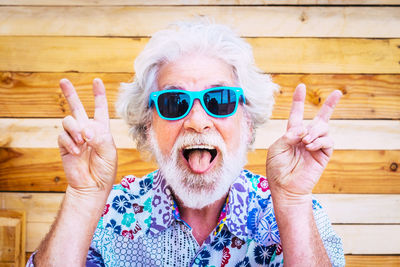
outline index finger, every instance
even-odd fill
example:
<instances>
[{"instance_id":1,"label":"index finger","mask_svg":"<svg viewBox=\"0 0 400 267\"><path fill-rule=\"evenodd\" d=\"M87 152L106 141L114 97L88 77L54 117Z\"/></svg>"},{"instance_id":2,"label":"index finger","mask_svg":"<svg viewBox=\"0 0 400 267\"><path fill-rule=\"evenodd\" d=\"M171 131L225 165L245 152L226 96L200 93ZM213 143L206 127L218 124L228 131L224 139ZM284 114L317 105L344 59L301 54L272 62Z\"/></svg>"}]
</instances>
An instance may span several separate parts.
<instances>
[{"instance_id":1,"label":"index finger","mask_svg":"<svg viewBox=\"0 0 400 267\"><path fill-rule=\"evenodd\" d=\"M304 84L299 84L296 88L293 97L291 109L288 121L287 129L294 127L302 126L303 121L304 105L306 94L306 89Z\"/></svg>"},{"instance_id":2,"label":"index finger","mask_svg":"<svg viewBox=\"0 0 400 267\"><path fill-rule=\"evenodd\" d=\"M108 105L108 104L105 92L105 88L103 83L101 79L97 78L93 80L93 92L95 101L95 105L94 120L99 122L108 127L109 122Z\"/></svg>"},{"instance_id":3,"label":"index finger","mask_svg":"<svg viewBox=\"0 0 400 267\"><path fill-rule=\"evenodd\" d=\"M328 122L334 110L342 95L342 92L338 90L335 90L328 96L323 105L316 116L316 118L318 118L326 122Z\"/></svg>"},{"instance_id":4,"label":"index finger","mask_svg":"<svg viewBox=\"0 0 400 267\"><path fill-rule=\"evenodd\" d=\"M71 112L73 116L78 122L83 123L87 121L88 121L88 117L84 108L78 96L74 87L70 81L65 78L60 80L60 87L69 105Z\"/></svg>"}]
</instances>

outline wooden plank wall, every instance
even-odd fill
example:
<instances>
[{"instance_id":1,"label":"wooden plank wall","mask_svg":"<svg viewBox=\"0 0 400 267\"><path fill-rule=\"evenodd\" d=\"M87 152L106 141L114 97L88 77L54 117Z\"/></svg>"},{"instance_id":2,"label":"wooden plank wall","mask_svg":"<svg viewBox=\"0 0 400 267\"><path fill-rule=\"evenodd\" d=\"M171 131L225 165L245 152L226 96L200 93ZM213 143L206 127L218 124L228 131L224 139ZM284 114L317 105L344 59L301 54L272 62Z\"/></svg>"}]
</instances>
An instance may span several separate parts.
<instances>
[{"instance_id":1,"label":"wooden plank wall","mask_svg":"<svg viewBox=\"0 0 400 267\"><path fill-rule=\"evenodd\" d=\"M58 86L58 80L66 76L74 83L87 109L92 110L91 82L94 77L101 77L106 85L111 108L116 100L119 83L131 80L133 72L133 61L153 32L164 27L173 20L205 15L232 26L253 45L257 64L266 72L272 73L275 81L281 85L271 122L258 132L254 151L249 154L249 169L265 174L264 163L267 147L283 133L288 115L291 95L297 83L304 82L308 87L305 117L311 119L331 90L340 89L344 95L333 116L332 131L336 144L336 151L314 192L328 211L336 231L343 237L347 266L400 266L400 260L400 0L283 0L222 0L218 1L206 0L185 1L171 0L72 0L68 1L48 0L0 0L0 208L23 210L27 213L27 234L26 251L28 255L35 249L53 221L66 188L66 183L57 149L57 136L61 127L61 118L70 112ZM128 174L142 175L155 168L155 164L143 162L127 134L127 128L112 110L112 129L119 151L119 177Z\"/></svg>"}]
</instances>

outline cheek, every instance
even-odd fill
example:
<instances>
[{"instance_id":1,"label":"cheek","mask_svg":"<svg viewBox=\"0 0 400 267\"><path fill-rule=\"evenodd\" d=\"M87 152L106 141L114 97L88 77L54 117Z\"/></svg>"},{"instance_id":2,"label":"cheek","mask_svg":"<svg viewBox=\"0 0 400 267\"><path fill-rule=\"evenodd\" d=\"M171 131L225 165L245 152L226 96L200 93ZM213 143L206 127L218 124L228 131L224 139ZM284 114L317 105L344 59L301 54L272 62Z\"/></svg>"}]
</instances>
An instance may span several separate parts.
<instances>
[{"instance_id":1,"label":"cheek","mask_svg":"<svg viewBox=\"0 0 400 267\"><path fill-rule=\"evenodd\" d=\"M227 120L221 121L218 126L218 130L222 136L225 141L226 144L231 151L233 150L233 151L238 148L241 141L240 139L241 135L241 130L243 130L241 124L241 120L245 118L238 111L237 116L233 117L232 120Z\"/></svg>"},{"instance_id":2,"label":"cheek","mask_svg":"<svg viewBox=\"0 0 400 267\"><path fill-rule=\"evenodd\" d=\"M180 130L179 122L172 122L164 120L159 117L155 111L153 114L153 123L152 127L156 137L158 145L162 153L165 155L169 154L171 150L175 143L176 139L179 134Z\"/></svg>"}]
</instances>

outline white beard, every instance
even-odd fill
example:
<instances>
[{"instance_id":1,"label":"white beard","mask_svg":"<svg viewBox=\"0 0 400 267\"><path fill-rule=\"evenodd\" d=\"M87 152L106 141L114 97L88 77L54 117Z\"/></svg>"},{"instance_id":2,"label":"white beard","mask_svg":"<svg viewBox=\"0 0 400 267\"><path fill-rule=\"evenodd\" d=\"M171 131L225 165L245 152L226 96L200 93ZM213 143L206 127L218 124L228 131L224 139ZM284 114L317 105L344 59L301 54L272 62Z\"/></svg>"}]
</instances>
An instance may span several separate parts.
<instances>
[{"instance_id":1,"label":"white beard","mask_svg":"<svg viewBox=\"0 0 400 267\"><path fill-rule=\"evenodd\" d=\"M188 132L178 137L169 155L163 155L158 146L154 131L150 128L150 144L152 148L153 155L155 156L161 172L174 194L182 203L186 207L196 209L200 209L213 203L226 195L233 183L240 174L247 161L248 138L249 132L247 124L244 119L240 129L241 133L240 144L236 151L228 152L224 141L220 134L216 131L208 132L205 134L197 134L192 132ZM219 160L213 168L213 170L207 172L207 174L198 174L194 173L182 162L180 149L185 146L203 144L218 147L219 155L215 160Z\"/></svg>"}]
</instances>

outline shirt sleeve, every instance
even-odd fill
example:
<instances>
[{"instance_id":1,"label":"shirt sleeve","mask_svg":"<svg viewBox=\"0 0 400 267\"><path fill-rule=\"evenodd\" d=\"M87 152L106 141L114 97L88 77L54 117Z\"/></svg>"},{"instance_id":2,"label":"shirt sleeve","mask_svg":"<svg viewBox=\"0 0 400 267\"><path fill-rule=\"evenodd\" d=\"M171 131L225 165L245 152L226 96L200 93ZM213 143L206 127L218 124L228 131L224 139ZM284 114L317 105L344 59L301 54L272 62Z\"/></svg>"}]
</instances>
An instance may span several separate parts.
<instances>
[{"instance_id":1,"label":"shirt sleeve","mask_svg":"<svg viewBox=\"0 0 400 267\"><path fill-rule=\"evenodd\" d=\"M345 266L345 261L343 247L341 239L336 233L333 228L327 214L317 200L313 199L313 212L317 227L325 248L330 259L331 263L333 267L340 267Z\"/></svg>"},{"instance_id":2,"label":"shirt sleeve","mask_svg":"<svg viewBox=\"0 0 400 267\"><path fill-rule=\"evenodd\" d=\"M34 266L34 262L33 260L36 253L36 252L37 251L33 252L27 262L26 267L34 267L35 265Z\"/></svg>"},{"instance_id":3,"label":"shirt sleeve","mask_svg":"<svg viewBox=\"0 0 400 267\"><path fill-rule=\"evenodd\" d=\"M86 267L101 267L105 266L103 259L101 255L95 248L91 246L89 249L86 262Z\"/></svg>"}]
</instances>

